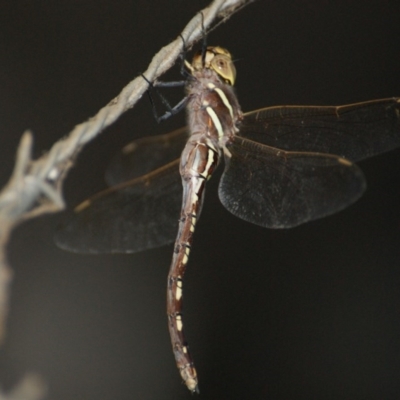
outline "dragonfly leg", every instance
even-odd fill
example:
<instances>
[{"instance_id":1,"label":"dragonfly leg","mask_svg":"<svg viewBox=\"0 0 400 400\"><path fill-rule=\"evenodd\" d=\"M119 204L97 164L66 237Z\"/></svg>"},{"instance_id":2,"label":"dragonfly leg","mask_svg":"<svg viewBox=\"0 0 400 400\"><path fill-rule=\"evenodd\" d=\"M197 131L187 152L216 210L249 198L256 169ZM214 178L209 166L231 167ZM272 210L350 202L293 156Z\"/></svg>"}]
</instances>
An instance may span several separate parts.
<instances>
[{"instance_id":1,"label":"dragonfly leg","mask_svg":"<svg viewBox=\"0 0 400 400\"><path fill-rule=\"evenodd\" d=\"M178 113L185 108L187 102L187 98L185 97L176 105L172 107L168 101L157 89L159 87L180 87L185 85L186 81L163 82L159 82L152 83L142 74L143 79L150 85L147 92L152 108L153 115L157 122L163 121ZM168 111L163 114L164 115L159 116L157 112L153 98L151 94L151 90L154 90L161 101Z\"/></svg>"}]
</instances>

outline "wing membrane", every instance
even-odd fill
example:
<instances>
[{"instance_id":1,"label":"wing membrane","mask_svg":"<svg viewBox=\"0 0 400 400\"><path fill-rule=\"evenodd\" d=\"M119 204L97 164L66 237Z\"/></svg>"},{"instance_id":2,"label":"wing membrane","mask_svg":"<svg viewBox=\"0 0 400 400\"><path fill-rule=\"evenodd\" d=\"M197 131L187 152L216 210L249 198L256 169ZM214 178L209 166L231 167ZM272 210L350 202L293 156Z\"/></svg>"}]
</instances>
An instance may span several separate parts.
<instances>
[{"instance_id":1,"label":"wing membrane","mask_svg":"<svg viewBox=\"0 0 400 400\"><path fill-rule=\"evenodd\" d=\"M316 152L334 154L356 161L394 149L400 145L400 98L390 98L336 107L300 106L288 106L270 107L247 113L240 128L240 136L274 147L289 151Z\"/></svg>"},{"instance_id":2,"label":"wing membrane","mask_svg":"<svg viewBox=\"0 0 400 400\"><path fill-rule=\"evenodd\" d=\"M179 170L179 159L151 173L106 190L85 201L75 209L74 213L67 218L67 222L61 226L56 234L55 240L58 246L69 251L84 253L129 253L157 247L173 242L177 232L182 192L182 185Z\"/></svg>"},{"instance_id":3,"label":"wing membrane","mask_svg":"<svg viewBox=\"0 0 400 400\"><path fill-rule=\"evenodd\" d=\"M113 159L108 167L105 175L107 184L111 186L137 178L165 165L175 160L180 156L188 137L188 132L186 127L184 127L169 133L155 136L141 138L134 141L125 146Z\"/></svg>"},{"instance_id":4,"label":"wing membrane","mask_svg":"<svg viewBox=\"0 0 400 400\"><path fill-rule=\"evenodd\" d=\"M362 173L358 167L340 156L356 161L393 149L400 146L400 103L398 97L337 107L294 106L270 107L246 114L241 126L240 134L227 146L232 156L226 160L226 167L220 183L219 194L221 201L228 210L238 217L255 224L271 228L289 228L336 212L348 206L359 198L365 189L365 181ZM179 160L172 161L180 155L187 139L187 128L182 128L169 134L139 139L127 145L111 164L106 174L108 185L117 185L93 197L80 205L69 219L57 232L56 241L59 246L68 250L83 253L137 252L173 242L177 230L182 192L181 179L179 173Z\"/></svg>"},{"instance_id":5,"label":"wing membrane","mask_svg":"<svg viewBox=\"0 0 400 400\"><path fill-rule=\"evenodd\" d=\"M219 197L224 206L236 216L254 224L270 228L290 228L309 221L323 217L341 210L357 200L362 194L365 188L365 182L362 172L355 164L336 156L319 153L297 152L288 152L257 143L237 136L229 147L232 157L227 159L225 170L222 176L219 188Z\"/></svg>"}]
</instances>

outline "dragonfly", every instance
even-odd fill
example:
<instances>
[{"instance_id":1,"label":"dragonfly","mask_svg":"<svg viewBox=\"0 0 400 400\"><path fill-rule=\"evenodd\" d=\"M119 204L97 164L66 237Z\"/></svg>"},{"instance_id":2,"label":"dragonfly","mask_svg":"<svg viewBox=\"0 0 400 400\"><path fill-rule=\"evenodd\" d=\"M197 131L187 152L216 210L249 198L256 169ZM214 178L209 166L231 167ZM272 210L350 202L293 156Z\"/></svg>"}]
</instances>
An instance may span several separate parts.
<instances>
[{"instance_id":1,"label":"dragonfly","mask_svg":"<svg viewBox=\"0 0 400 400\"><path fill-rule=\"evenodd\" d=\"M227 210L245 221L268 228L289 228L333 214L347 207L359 199L367 186L361 170L354 162L400 147L400 98L388 98L341 106L278 106L265 108L246 113L242 112L233 88L236 73L231 54L224 48L211 46L195 54L192 63L184 62L189 76L185 83L186 96L181 103L186 106L188 126L168 134L138 139L124 147L112 162L106 173L106 180L110 187L80 204L56 233L56 243L62 248L77 253L134 253L175 242L167 286L167 306L168 324L174 356L182 379L190 391L198 392L198 376L184 335L182 316L183 280L193 242L195 226L200 216L207 182L223 158L225 167L219 183L219 198Z\"/></svg>"}]
</instances>

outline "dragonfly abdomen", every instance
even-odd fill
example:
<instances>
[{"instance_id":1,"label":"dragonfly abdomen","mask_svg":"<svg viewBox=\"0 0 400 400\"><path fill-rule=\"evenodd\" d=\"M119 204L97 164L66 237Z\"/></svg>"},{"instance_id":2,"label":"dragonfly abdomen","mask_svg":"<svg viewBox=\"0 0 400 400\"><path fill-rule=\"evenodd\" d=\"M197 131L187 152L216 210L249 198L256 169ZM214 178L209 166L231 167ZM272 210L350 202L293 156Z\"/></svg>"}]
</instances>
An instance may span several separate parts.
<instances>
[{"instance_id":1,"label":"dragonfly abdomen","mask_svg":"<svg viewBox=\"0 0 400 400\"><path fill-rule=\"evenodd\" d=\"M197 374L190 354L183 330L182 310L183 284L183 278L191 249L196 222L200 214L204 195L206 183L219 163L219 153L204 135L199 134L191 137L185 147L182 157L180 172L182 177L183 189L183 200L179 228L168 278L167 299L167 307L168 321L172 345L176 362L182 378L191 392L198 392Z\"/></svg>"},{"instance_id":2,"label":"dragonfly abdomen","mask_svg":"<svg viewBox=\"0 0 400 400\"><path fill-rule=\"evenodd\" d=\"M189 79L186 88L188 99L187 107L189 130L191 135L181 155L180 170L183 187L183 196L180 222L168 279L167 300L167 310L170 335L177 366L186 385L191 392L198 392L198 383L197 374L183 332L182 309L182 301L183 277L189 257L196 223L200 215L204 196L206 183L218 165L222 150L226 154L225 146L238 131L237 124L242 119L242 113L233 90L230 86L234 81L235 70L229 54L226 50L219 48L208 48L203 58L201 53L196 55L190 68L193 78Z\"/></svg>"}]
</instances>

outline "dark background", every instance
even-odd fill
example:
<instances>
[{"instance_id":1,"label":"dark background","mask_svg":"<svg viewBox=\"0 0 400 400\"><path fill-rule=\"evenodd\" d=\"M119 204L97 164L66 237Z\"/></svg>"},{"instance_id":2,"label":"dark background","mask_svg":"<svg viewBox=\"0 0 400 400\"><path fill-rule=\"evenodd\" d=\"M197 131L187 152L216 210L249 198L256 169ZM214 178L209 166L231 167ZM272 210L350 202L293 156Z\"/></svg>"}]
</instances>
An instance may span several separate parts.
<instances>
[{"instance_id":1,"label":"dark background","mask_svg":"<svg viewBox=\"0 0 400 400\"><path fill-rule=\"evenodd\" d=\"M185 280L185 327L199 374L201 399L342 399L400 399L400 150L359 163L368 179L368 191L358 203L338 214L288 231L272 231L248 224L230 215L219 203L216 193L217 177L211 181ZM26 222L15 231L9 247L9 258L15 270L7 342L0 352L0 381L5 388L12 387L28 370L43 374L50 387L49 399L183 399L192 398L179 377L171 351L165 313L166 278L173 246L169 246L135 255L83 256L66 253L53 246L52 235L62 216L58 214ZM13 168L15 149L23 131L29 127L35 134L35 156L39 156L57 140L116 96L124 85L147 67L154 53L177 36L190 18L206 3L198 1L84 1L3 1L0 7L0 182L5 184ZM209 36L209 43L228 47L237 59L237 91L244 111L277 104L343 104L400 95L400 4L399 0L329 1L270 1L260 1L243 10ZM184 114L157 126L146 98L84 150L64 186L69 207L104 187L102 176L108 161L117 150L135 137L166 132L184 124ZM181 95L179 88L168 97L177 100Z\"/></svg>"}]
</instances>

